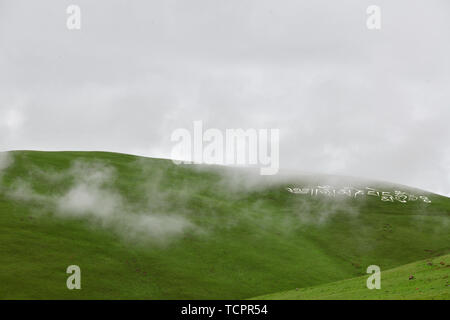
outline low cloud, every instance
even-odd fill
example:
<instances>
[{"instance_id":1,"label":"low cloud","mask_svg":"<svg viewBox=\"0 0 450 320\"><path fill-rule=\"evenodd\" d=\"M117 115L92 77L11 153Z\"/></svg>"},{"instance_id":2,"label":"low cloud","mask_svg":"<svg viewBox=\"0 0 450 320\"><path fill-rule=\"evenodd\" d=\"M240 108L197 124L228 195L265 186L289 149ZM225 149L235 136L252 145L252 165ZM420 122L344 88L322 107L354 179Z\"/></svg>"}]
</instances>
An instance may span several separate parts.
<instances>
[{"instance_id":1,"label":"low cloud","mask_svg":"<svg viewBox=\"0 0 450 320\"><path fill-rule=\"evenodd\" d=\"M74 163L68 171L68 175L75 180L70 189L56 201L58 212L65 215L81 216L92 215L97 218L104 219L110 217L125 207L124 201L119 193L114 189L109 187L114 180L114 171L111 167L107 167L99 163L91 164L78 161Z\"/></svg>"},{"instance_id":2,"label":"low cloud","mask_svg":"<svg viewBox=\"0 0 450 320\"><path fill-rule=\"evenodd\" d=\"M110 229L129 241L149 241L160 244L166 244L175 238L190 230L196 230L196 226L184 217L175 213L162 210L158 212L148 207L137 209L113 186L116 179L116 172L114 168L99 162L91 163L76 160L69 169L60 173L52 172L46 173L39 169L31 170L41 177L45 177L47 181L60 181L66 179L71 182L69 188L61 193L44 194L36 191L33 187L32 182L21 179L14 182L7 192L7 196L15 200L36 202L47 209L59 218L76 219L85 219L95 226Z\"/></svg>"},{"instance_id":3,"label":"low cloud","mask_svg":"<svg viewBox=\"0 0 450 320\"><path fill-rule=\"evenodd\" d=\"M304 227L325 225L336 217L344 215L357 222L360 209L359 203L349 200L306 197L288 192L285 188L302 182L305 186L325 183L336 186L356 185L365 181L342 177L301 175L293 176L287 172L274 176L260 176L255 168L230 168L218 166L181 165L176 167L169 161L158 163L140 159L128 164L125 171L106 162L76 160L67 169L58 171L29 166L27 177L15 178L6 191L6 196L20 202L31 202L30 208L37 211L50 212L57 218L83 220L91 225L109 230L119 235L126 241L142 243L147 242L165 245L181 237L193 235L200 236L211 234L220 230L249 225L255 226L261 230L274 229L287 234Z\"/></svg>"},{"instance_id":4,"label":"low cloud","mask_svg":"<svg viewBox=\"0 0 450 320\"><path fill-rule=\"evenodd\" d=\"M9 152L0 152L0 174L6 169L13 163L13 159Z\"/></svg>"}]
</instances>

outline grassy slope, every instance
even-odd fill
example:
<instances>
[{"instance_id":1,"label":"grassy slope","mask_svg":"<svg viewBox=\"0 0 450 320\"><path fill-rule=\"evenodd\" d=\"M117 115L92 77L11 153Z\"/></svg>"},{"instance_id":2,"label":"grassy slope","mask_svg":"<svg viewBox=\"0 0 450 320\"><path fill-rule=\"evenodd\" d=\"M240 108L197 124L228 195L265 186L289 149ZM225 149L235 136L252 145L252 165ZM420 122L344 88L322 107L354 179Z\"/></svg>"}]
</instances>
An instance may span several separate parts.
<instances>
[{"instance_id":1,"label":"grassy slope","mask_svg":"<svg viewBox=\"0 0 450 320\"><path fill-rule=\"evenodd\" d=\"M433 203L429 205L421 203L384 203L377 199L353 200L340 207L331 209L334 204L290 194L284 190L286 183L262 189L251 189L238 193L222 184L218 173L208 170L195 170L190 166L175 166L170 161L154 159L139 159L133 156L98 152L62 152L56 153L34 152L15 152L15 163L4 174L4 188L0 195L0 298L26 298L185 299L241 299L301 287L313 286L364 275L367 265L376 264L384 270L422 259L449 253L450 248L449 227L450 199L430 194ZM75 158L90 161L99 160L117 169L115 186L131 204L163 213L180 212L207 232L203 234L186 234L164 247L148 243L139 244L127 242L110 230L89 225L88 221L58 218L40 202L11 200L4 194L18 178L30 181L37 192L47 195L65 191L72 181L54 182L34 173L36 168L44 171L68 169ZM82 270L82 290L68 291L65 285L67 277L64 269L71 264L78 264ZM148 201L156 203L160 194L164 194L165 207L148 208ZM144 187L148 181L158 183L157 192L150 192ZM326 220L319 223L316 218L324 212L332 212ZM291 182L297 185L308 184L298 178Z\"/></svg>"},{"instance_id":2,"label":"grassy slope","mask_svg":"<svg viewBox=\"0 0 450 320\"><path fill-rule=\"evenodd\" d=\"M339 300L346 299L393 299L397 300L402 299L450 299L449 277L450 271L450 255L446 255L432 259L424 260L381 272L381 289L376 289L368 290L366 286L366 282L369 275L318 286L305 288L272 294L254 298L254 299L281 300L310 300L315 299L319 300L328 299ZM412 275L413 279L408 279Z\"/></svg>"}]
</instances>

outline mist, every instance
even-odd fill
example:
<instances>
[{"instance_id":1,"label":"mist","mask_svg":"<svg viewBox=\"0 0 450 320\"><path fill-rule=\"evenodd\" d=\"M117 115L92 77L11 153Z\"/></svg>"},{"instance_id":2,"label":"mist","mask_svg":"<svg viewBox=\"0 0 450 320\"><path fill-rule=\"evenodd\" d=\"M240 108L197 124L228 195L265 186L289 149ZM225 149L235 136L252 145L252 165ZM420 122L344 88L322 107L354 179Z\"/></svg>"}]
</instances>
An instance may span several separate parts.
<instances>
[{"instance_id":1,"label":"mist","mask_svg":"<svg viewBox=\"0 0 450 320\"><path fill-rule=\"evenodd\" d=\"M42 214L42 212L50 212L55 218L84 220L91 226L102 228L113 231L125 240L133 242L148 242L159 245L167 245L173 240L187 232L196 232L196 226L183 216L174 212L168 212L166 203L161 195L152 196L153 207L145 206L137 208L126 200L124 196L115 188L116 174L115 168L101 162L94 162L74 161L68 170L60 171L44 171L36 166L29 169L36 179L17 178L5 192L9 198L23 202L34 202L41 209L35 209L35 214ZM46 180L50 186L55 183L60 183L64 181L70 181L70 187L62 192L55 191L48 193L38 192L32 185Z\"/></svg>"},{"instance_id":2,"label":"mist","mask_svg":"<svg viewBox=\"0 0 450 320\"><path fill-rule=\"evenodd\" d=\"M0 152L0 176L2 172L2 171L7 168L12 164L12 158L8 152Z\"/></svg>"}]
</instances>

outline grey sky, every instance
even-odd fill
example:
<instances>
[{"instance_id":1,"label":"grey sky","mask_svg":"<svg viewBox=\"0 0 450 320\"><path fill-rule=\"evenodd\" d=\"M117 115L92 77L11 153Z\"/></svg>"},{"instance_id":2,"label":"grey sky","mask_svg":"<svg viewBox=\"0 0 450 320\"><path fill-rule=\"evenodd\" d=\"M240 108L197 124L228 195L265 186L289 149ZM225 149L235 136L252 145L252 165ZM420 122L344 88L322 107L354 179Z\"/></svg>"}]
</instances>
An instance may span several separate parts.
<instances>
[{"instance_id":1,"label":"grey sky","mask_svg":"<svg viewBox=\"0 0 450 320\"><path fill-rule=\"evenodd\" d=\"M0 0L0 149L79 150L106 150L169 158L172 146L169 135L178 127L192 128L192 120L203 120L205 128L280 128L280 164L282 168L368 177L411 185L450 196L450 2L446 0L333 1L201 0L122 1L100 0L42 1ZM66 29L66 9L71 3L81 6L82 27L78 32ZM377 31L366 29L366 8L372 4L381 6L382 29Z\"/></svg>"}]
</instances>

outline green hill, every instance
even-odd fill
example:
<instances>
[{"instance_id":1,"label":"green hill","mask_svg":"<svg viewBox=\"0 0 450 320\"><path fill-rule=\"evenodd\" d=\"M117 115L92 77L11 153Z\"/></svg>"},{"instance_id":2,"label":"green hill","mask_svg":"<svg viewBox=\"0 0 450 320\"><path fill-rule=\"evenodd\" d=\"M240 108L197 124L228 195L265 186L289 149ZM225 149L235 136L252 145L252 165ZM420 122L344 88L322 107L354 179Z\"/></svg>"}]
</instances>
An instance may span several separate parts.
<instances>
[{"instance_id":1,"label":"green hill","mask_svg":"<svg viewBox=\"0 0 450 320\"><path fill-rule=\"evenodd\" d=\"M243 299L292 289L315 286L366 275L367 266L375 264L386 270L424 259L430 259L450 252L450 199L423 191L385 183L330 176L286 175L275 177L262 177L247 170L198 165L175 165L170 161L103 152L44 152L16 151L0 157L0 299ZM379 196L331 196L291 193L286 189L323 186L327 184L339 190L348 185L367 191L369 187L394 194L395 190L428 197L430 204L415 196L405 203L399 201L381 201ZM66 286L66 268L70 265L81 266L82 290L68 290Z\"/></svg>"},{"instance_id":2,"label":"green hill","mask_svg":"<svg viewBox=\"0 0 450 320\"><path fill-rule=\"evenodd\" d=\"M368 290L366 286L366 282L369 275L365 276L313 287L304 288L257 297L253 299L282 300L311 300L315 299L319 300L330 299L337 300L360 299L393 299L395 300L406 299L410 300L415 299L450 299L449 277L450 271L450 255L446 255L440 257L424 260L381 272L381 289L376 289Z\"/></svg>"}]
</instances>

